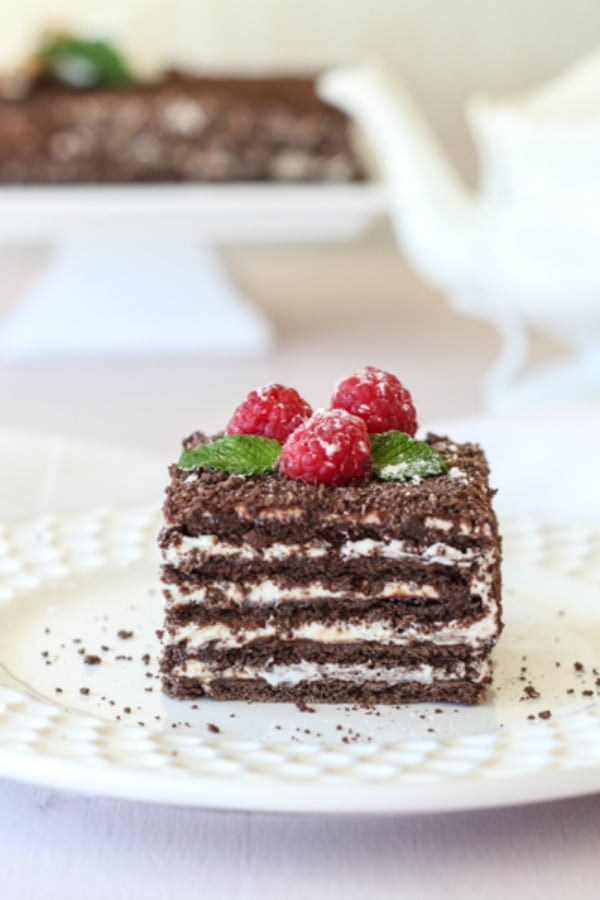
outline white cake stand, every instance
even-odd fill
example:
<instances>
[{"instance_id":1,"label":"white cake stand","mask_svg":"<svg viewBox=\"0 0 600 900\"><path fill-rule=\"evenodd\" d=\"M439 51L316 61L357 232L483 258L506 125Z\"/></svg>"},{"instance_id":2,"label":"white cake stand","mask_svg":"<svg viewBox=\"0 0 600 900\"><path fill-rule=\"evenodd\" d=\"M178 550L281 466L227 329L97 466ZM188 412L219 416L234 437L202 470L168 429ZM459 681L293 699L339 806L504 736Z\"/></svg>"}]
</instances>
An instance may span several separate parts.
<instances>
[{"instance_id":1,"label":"white cake stand","mask_svg":"<svg viewBox=\"0 0 600 900\"><path fill-rule=\"evenodd\" d=\"M343 241L356 238L386 211L385 189L374 183L338 185L213 185L1 187L0 192L0 242L7 244L50 242L57 248L48 267L0 330L0 357L13 360L65 359L201 355L259 356L273 344L272 327L230 279L213 248L218 242Z\"/></svg>"}]
</instances>

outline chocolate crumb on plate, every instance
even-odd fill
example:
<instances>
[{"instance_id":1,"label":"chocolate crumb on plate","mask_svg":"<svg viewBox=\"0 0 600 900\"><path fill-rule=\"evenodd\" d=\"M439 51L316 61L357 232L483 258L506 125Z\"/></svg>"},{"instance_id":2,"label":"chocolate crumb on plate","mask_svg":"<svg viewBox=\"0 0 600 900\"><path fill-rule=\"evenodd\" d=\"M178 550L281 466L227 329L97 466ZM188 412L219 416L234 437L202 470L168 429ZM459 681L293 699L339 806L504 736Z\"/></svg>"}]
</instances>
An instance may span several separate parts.
<instances>
[{"instance_id":1,"label":"chocolate crumb on plate","mask_svg":"<svg viewBox=\"0 0 600 900\"><path fill-rule=\"evenodd\" d=\"M120 629L117 633L118 637L123 640L127 640L133 637L133 631L122 629Z\"/></svg>"},{"instance_id":2,"label":"chocolate crumb on plate","mask_svg":"<svg viewBox=\"0 0 600 900\"><path fill-rule=\"evenodd\" d=\"M545 710L538 713L538 718L545 720L547 720L551 718L552 714L550 710Z\"/></svg>"},{"instance_id":3,"label":"chocolate crumb on plate","mask_svg":"<svg viewBox=\"0 0 600 900\"><path fill-rule=\"evenodd\" d=\"M220 733L221 730L216 724L208 722L210 723L207 723L207 729L212 733Z\"/></svg>"},{"instance_id":4,"label":"chocolate crumb on plate","mask_svg":"<svg viewBox=\"0 0 600 900\"><path fill-rule=\"evenodd\" d=\"M99 665L102 661L101 657L95 654L86 654L84 658L83 662L88 665Z\"/></svg>"},{"instance_id":5,"label":"chocolate crumb on plate","mask_svg":"<svg viewBox=\"0 0 600 900\"><path fill-rule=\"evenodd\" d=\"M316 710L308 705L303 698L295 699L295 704L298 710L302 712L314 713Z\"/></svg>"}]
</instances>

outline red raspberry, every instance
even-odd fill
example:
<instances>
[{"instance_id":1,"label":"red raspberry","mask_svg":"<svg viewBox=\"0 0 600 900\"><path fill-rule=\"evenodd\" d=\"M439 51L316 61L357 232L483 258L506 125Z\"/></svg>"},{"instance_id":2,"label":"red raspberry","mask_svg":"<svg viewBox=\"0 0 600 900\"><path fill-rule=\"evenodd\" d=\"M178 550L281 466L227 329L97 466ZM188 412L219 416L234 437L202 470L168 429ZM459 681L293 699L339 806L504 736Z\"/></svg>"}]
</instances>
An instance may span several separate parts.
<instances>
[{"instance_id":1,"label":"red raspberry","mask_svg":"<svg viewBox=\"0 0 600 900\"><path fill-rule=\"evenodd\" d=\"M367 474L370 468L371 448L364 421L341 410L318 410L313 416L298 427L284 444L279 459L280 473L291 478L299 478L311 484L320 483L343 485L358 480Z\"/></svg>"},{"instance_id":2,"label":"red raspberry","mask_svg":"<svg viewBox=\"0 0 600 900\"><path fill-rule=\"evenodd\" d=\"M292 432L306 419L312 414L312 409L308 403L302 399L296 390L279 384L270 384L249 393L245 400L236 409L226 428L226 434L250 434L271 438L283 443Z\"/></svg>"},{"instance_id":3,"label":"red raspberry","mask_svg":"<svg viewBox=\"0 0 600 900\"><path fill-rule=\"evenodd\" d=\"M371 366L367 367L340 381L336 384L330 407L345 410L363 420L369 433L380 433L392 430L399 430L411 436L415 435L417 428L416 412L409 392L401 383L396 376Z\"/></svg>"}]
</instances>

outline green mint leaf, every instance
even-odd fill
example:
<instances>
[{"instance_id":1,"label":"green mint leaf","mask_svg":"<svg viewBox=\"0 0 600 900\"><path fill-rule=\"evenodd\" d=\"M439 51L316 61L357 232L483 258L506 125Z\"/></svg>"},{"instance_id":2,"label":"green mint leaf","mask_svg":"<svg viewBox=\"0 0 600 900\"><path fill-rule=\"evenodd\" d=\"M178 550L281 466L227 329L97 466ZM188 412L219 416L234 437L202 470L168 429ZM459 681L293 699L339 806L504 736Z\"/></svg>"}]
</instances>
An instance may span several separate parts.
<instances>
[{"instance_id":1,"label":"green mint leaf","mask_svg":"<svg viewBox=\"0 0 600 900\"><path fill-rule=\"evenodd\" d=\"M40 48L37 57L43 68L48 74L60 81L73 82L78 85L83 82L83 86L100 85L116 88L124 87L133 83L134 79L128 67L117 50L106 41L81 39L65 35L56 35L48 38Z\"/></svg>"},{"instance_id":2,"label":"green mint leaf","mask_svg":"<svg viewBox=\"0 0 600 900\"><path fill-rule=\"evenodd\" d=\"M382 480L410 480L414 478L423 478L444 473L448 467L440 455L427 443L412 438L403 432L392 430L384 433L369 435L372 449L373 468L375 476Z\"/></svg>"},{"instance_id":3,"label":"green mint leaf","mask_svg":"<svg viewBox=\"0 0 600 900\"><path fill-rule=\"evenodd\" d=\"M178 464L181 468L193 468L204 467L215 468L231 474L252 475L272 471L281 451L281 444L275 440L253 435L234 434L225 436L213 442L197 448L183 451Z\"/></svg>"}]
</instances>

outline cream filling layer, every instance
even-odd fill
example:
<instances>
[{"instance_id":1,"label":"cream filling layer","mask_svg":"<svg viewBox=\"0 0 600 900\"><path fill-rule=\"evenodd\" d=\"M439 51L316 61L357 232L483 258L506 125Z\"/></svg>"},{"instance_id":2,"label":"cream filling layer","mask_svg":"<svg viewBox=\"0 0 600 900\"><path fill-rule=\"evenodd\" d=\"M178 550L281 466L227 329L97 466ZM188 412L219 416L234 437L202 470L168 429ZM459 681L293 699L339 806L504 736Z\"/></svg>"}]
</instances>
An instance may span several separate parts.
<instances>
[{"instance_id":1,"label":"cream filling layer","mask_svg":"<svg viewBox=\"0 0 600 900\"><path fill-rule=\"evenodd\" d=\"M317 581L308 584L282 588L274 581L267 578L245 586L229 581L214 581L208 586L202 585L184 591L177 585L168 586L165 595L173 607L195 603L202 604L210 600L212 591L217 593L219 602L228 602L235 605L273 605L280 602L316 599L343 599L348 596L347 592L331 590ZM377 598L390 599L408 597L438 599L439 591L430 585L418 585L414 582L392 581L385 584L377 594ZM374 596L359 592L352 592L353 599L362 600L374 599Z\"/></svg>"},{"instance_id":2,"label":"cream filling layer","mask_svg":"<svg viewBox=\"0 0 600 900\"><path fill-rule=\"evenodd\" d=\"M248 561L274 562L296 557L311 559L324 558L336 551L333 545L315 541L295 544L276 542L264 548L255 548L248 544L235 544L225 541L212 534L204 534L193 537L183 535L177 544L164 548L163 557L165 563L178 567L184 567L214 557L234 557L239 560ZM406 559L432 564L453 565L469 565L475 560L479 559L491 562L495 551L480 552L474 549L461 550L443 542L436 542L417 552L411 549L410 542L399 540L377 541L370 538L356 541L347 541L340 546L339 551L342 559L379 558L399 561Z\"/></svg>"},{"instance_id":3,"label":"cream filling layer","mask_svg":"<svg viewBox=\"0 0 600 900\"><path fill-rule=\"evenodd\" d=\"M294 686L304 682L340 680L360 684L373 681L387 683L391 685L408 682L415 682L425 685L441 682L451 682L466 679L473 683L478 683L484 680L488 674L490 665L488 660L480 660L468 663L458 662L451 667L435 667L425 663L416 667L368 668L363 665L345 665L334 663L318 663L306 661L290 665L278 665L270 667L232 667L216 671L208 664L191 658L175 668L173 674L177 677L186 677L199 680L202 684L207 685L215 678L224 679L246 680L261 678L271 686Z\"/></svg>"},{"instance_id":4,"label":"cream filling layer","mask_svg":"<svg viewBox=\"0 0 600 900\"><path fill-rule=\"evenodd\" d=\"M456 622L433 624L433 630L427 631L415 623L400 631L389 622L379 621L368 623L345 623L337 625L325 625L317 621L305 623L287 631L274 619L262 627L249 630L235 630L220 622L202 626L191 623L177 629L169 638L169 644L178 644L183 641L191 651L212 642L217 642L216 649L236 648L256 640L278 637L282 640L309 640L325 644L348 643L368 641L397 646L404 646L415 641L434 641L436 645L467 645L475 647L497 636L497 626L494 609L488 614L469 625Z\"/></svg>"}]
</instances>

